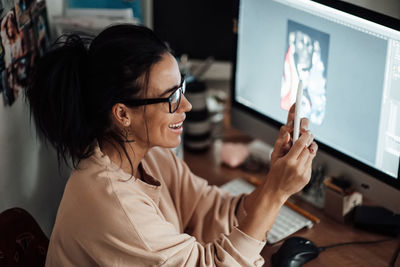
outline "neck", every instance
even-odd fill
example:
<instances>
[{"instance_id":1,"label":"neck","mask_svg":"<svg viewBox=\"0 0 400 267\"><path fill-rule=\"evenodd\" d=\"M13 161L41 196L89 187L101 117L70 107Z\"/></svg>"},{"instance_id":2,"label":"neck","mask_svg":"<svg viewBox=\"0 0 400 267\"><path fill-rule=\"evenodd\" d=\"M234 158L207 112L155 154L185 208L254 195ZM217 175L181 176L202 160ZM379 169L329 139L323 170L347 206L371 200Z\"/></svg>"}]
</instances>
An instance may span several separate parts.
<instances>
[{"instance_id":1,"label":"neck","mask_svg":"<svg viewBox=\"0 0 400 267\"><path fill-rule=\"evenodd\" d=\"M110 141L103 141L99 142L101 151L110 158L110 160L120 167L127 173L132 175L137 178L142 178L138 168L140 163L144 157L149 148L141 146L136 142L124 143L124 147L126 152L126 154L119 144L114 143L110 143ZM127 156L128 155L131 161L132 165L131 165Z\"/></svg>"}]
</instances>

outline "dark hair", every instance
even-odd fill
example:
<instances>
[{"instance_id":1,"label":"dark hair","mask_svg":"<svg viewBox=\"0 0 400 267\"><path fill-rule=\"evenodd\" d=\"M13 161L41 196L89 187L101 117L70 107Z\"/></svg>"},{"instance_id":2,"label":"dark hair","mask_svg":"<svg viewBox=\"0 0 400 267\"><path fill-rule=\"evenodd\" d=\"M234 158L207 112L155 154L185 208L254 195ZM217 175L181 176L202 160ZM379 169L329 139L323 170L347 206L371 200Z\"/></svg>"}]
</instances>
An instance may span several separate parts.
<instances>
[{"instance_id":1,"label":"dark hair","mask_svg":"<svg viewBox=\"0 0 400 267\"><path fill-rule=\"evenodd\" d=\"M147 87L150 69L155 63L159 62L164 54L170 51L166 44L155 35L153 31L143 26L126 24L108 27L92 40L81 37L75 34L64 36L53 44L53 49L42 57L38 62L33 73L26 95L30 105L31 115L34 119L39 135L48 140L56 148L59 164L62 158L68 165L68 159L72 158L72 165L76 168L80 160L91 156L97 140L115 141L123 150L132 166L131 160L126 152L122 135L111 123L111 111L114 104L143 95Z\"/></svg>"}]
</instances>

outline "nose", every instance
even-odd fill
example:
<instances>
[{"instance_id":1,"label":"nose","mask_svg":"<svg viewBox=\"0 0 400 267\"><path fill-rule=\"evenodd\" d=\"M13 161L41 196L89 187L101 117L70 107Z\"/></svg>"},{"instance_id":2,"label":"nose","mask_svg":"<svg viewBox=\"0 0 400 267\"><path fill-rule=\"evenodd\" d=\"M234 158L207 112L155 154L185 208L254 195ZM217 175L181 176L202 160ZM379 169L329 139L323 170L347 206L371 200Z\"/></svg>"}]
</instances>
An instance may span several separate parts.
<instances>
[{"instance_id":1,"label":"nose","mask_svg":"<svg viewBox=\"0 0 400 267\"><path fill-rule=\"evenodd\" d=\"M192 109L192 105L191 104L186 97L182 94L181 97L181 101L180 105L178 109L179 109L179 112L188 112Z\"/></svg>"}]
</instances>

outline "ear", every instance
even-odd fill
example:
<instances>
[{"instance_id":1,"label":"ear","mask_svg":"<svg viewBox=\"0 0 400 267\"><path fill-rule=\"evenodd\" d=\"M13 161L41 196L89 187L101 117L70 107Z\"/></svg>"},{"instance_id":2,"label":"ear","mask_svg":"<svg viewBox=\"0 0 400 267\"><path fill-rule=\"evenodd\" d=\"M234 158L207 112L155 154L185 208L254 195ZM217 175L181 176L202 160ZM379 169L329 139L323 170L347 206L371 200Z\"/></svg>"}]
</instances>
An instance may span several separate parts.
<instances>
[{"instance_id":1,"label":"ear","mask_svg":"<svg viewBox=\"0 0 400 267\"><path fill-rule=\"evenodd\" d=\"M124 127L130 126L132 117L130 117L128 107L125 105L120 103L116 103L112 108L112 113L114 121L115 119L116 124L121 126Z\"/></svg>"}]
</instances>

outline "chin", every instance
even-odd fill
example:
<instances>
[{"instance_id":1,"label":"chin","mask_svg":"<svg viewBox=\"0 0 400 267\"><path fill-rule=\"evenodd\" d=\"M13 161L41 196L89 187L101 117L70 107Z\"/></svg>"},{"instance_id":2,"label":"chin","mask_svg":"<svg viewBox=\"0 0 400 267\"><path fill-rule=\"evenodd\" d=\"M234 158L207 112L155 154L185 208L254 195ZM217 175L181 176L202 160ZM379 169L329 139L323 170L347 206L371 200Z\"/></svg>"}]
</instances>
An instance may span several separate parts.
<instances>
[{"instance_id":1,"label":"chin","mask_svg":"<svg viewBox=\"0 0 400 267\"><path fill-rule=\"evenodd\" d=\"M165 142L161 145L159 146L166 148L174 148L178 147L181 143L181 136L177 137L176 136L173 140L172 138Z\"/></svg>"},{"instance_id":2,"label":"chin","mask_svg":"<svg viewBox=\"0 0 400 267\"><path fill-rule=\"evenodd\" d=\"M174 148L178 147L181 143L181 137L179 136L178 140L177 140L172 144L170 148Z\"/></svg>"}]
</instances>

